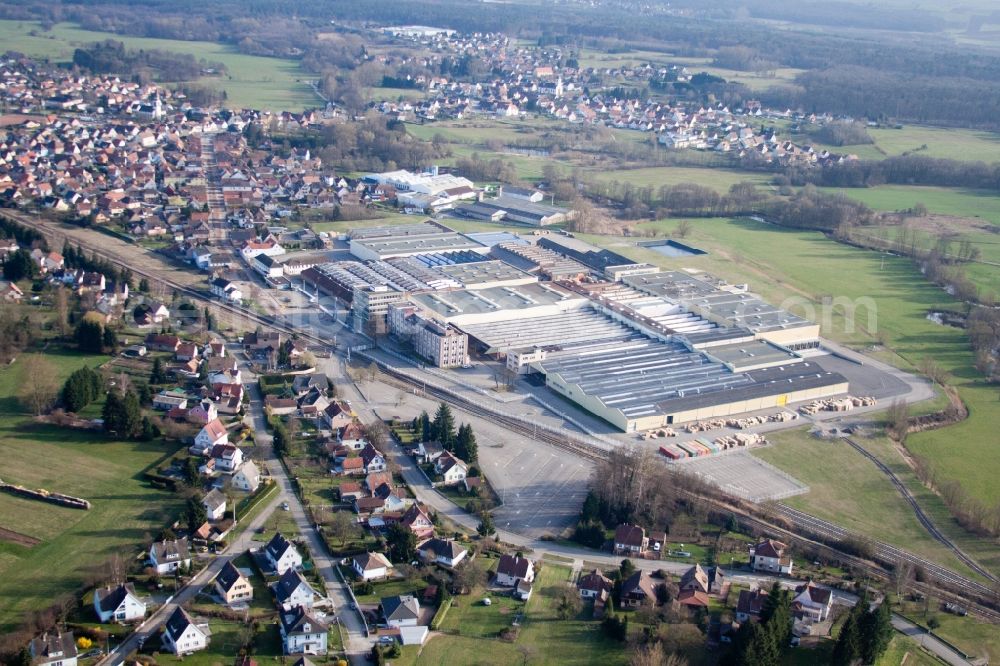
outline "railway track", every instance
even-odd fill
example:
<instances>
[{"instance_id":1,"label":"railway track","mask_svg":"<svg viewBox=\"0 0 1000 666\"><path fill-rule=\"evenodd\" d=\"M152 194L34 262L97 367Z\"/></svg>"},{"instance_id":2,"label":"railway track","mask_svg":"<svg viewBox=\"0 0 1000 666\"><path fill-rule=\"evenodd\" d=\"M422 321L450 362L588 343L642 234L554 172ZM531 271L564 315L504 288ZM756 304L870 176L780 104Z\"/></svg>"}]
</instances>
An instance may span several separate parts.
<instances>
[{"instance_id":1,"label":"railway track","mask_svg":"<svg viewBox=\"0 0 1000 666\"><path fill-rule=\"evenodd\" d=\"M906 501L911 507L916 517L923 527L929 533L938 541L951 550L956 557L972 570L994 583L1000 582L998 578L979 564L960 549L938 529L926 514L908 489L890 468L865 448L849 438L844 438L852 447L877 466L891 482Z\"/></svg>"},{"instance_id":2,"label":"railway track","mask_svg":"<svg viewBox=\"0 0 1000 666\"><path fill-rule=\"evenodd\" d=\"M488 409L460 394L418 381L383 362L373 359L380 365L385 383L407 390L421 389L426 393L471 413L491 420L523 436L530 437L594 463L606 460L606 450L594 444L565 433L557 433L496 410ZM298 337L332 353L338 353L337 349L319 336L290 326L274 317L260 314L215 299L207 290L197 289L171 279L162 271L139 268L102 248L77 240L81 246L117 266L130 269L135 275L156 280L184 295L208 303L213 307L256 323ZM976 614L1000 623L1000 614L981 604L975 603L976 599L994 599L996 595L992 589L946 568L890 545L875 541L873 545L876 557L890 567L903 560L920 566L933 578L970 597L952 595L963 602L973 601ZM796 529L835 542L857 536L842 527L779 503L778 514ZM65 233L49 222L4 210L0 213L21 224L38 231L51 240L65 238ZM765 530L778 531L795 538L796 533L776 526L728 503L712 498L697 496L723 510L739 514L745 521ZM886 577L886 570L857 557L845 555L853 563L879 577Z\"/></svg>"}]
</instances>

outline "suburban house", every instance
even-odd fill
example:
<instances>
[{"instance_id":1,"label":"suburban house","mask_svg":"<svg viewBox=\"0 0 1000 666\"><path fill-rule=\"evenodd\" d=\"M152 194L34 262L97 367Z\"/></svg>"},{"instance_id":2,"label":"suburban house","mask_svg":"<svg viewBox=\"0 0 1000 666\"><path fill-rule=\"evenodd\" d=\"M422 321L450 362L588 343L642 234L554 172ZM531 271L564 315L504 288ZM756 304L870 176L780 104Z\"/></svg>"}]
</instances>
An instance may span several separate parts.
<instances>
[{"instance_id":1,"label":"suburban house","mask_svg":"<svg viewBox=\"0 0 1000 666\"><path fill-rule=\"evenodd\" d=\"M613 588L613 583L611 579L605 576L601 570L596 568L590 573L582 576L577 580L577 585L581 598L586 599L594 599L605 596L610 593Z\"/></svg>"},{"instance_id":2,"label":"suburban house","mask_svg":"<svg viewBox=\"0 0 1000 666\"><path fill-rule=\"evenodd\" d=\"M199 453L204 453L212 450L215 446L228 443L228 431L218 418L206 423L195 437L193 449Z\"/></svg>"},{"instance_id":3,"label":"suburban house","mask_svg":"<svg viewBox=\"0 0 1000 666\"><path fill-rule=\"evenodd\" d=\"M191 559L190 547L187 538L156 542L151 545L149 553L150 557L150 562L158 574L165 574L173 572L182 566L186 567L190 565Z\"/></svg>"},{"instance_id":4,"label":"suburban house","mask_svg":"<svg viewBox=\"0 0 1000 666\"><path fill-rule=\"evenodd\" d=\"M165 351L175 353L178 347L182 341L175 335L163 334L155 334L151 333L145 337L145 345L151 351Z\"/></svg>"},{"instance_id":5,"label":"suburban house","mask_svg":"<svg viewBox=\"0 0 1000 666\"><path fill-rule=\"evenodd\" d=\"M772 539L763 539L755 545L749 547L750 565L754 571L764 571L791 575L793 564L790 556L786 555L787 545Z\"/></svg>"},{"instance_id":6,"label":"suburban house","mask_svg":"<svg viewBox=\"0 0 1000 666\"><path fill-rule=\"evenodd\" d=\"M450 452L446 451L436 459L434 464L436 473L442 475L444 485L456 485L462 482L468 476L468 467L466 463Z\"/></svg>"},{"instance_id":7,"label":"suburban house","mask_svg":"<svg viewBox=\"0 0 1000 666\"><path fill-rule=\"evenodd\" d=\"M622 583L621 594L621 605L624 607L637 607L648 603L651 604L656 602L656 597L655 584L653 580L647 572L643 570L638 570Z\"/></svg>"},{"instance_id":8,"label":"suburban house","mask_svg":"<svg viewBox=\"0 0 1000 666\"><path fill-rule=\"evenodd\" d=\"M298 571L294 569L288 569L282 575L278 581L273 584L273 591L277 602L280 607L289 609L298 606L312 609L317 595L315 591Z\"/></svg>"},{"instance_id":9,"label":"suburban house","mask_svg":"<svg viewBox=\"0 0 1000 666\"><path fill-rule=\"evenodd\" d=\"M127 583L112 587L108 586L95 589L93 601L95 611L101 623L124 623L144 619L146 611L146 604L137 596L133 584Z\"/></svg>"},{"instance_id":10,"label":"suburban house","mask_svg":"<svg viewBox=\"0 0 1000 666\"><path fill-rule=\"evenodd\" d=\"M465 558L468 551L453 540L437 538L431 538L418 545L417 550L422 560L428 563L432 562L448 568L453 568Z\"/></svg>"},{"instance_id":11,"label":"suburban house","mask_svg":"<svg viewBox=\"0 0 1000 666\"><path fill-rule=\"evenodd\" d=\"M312 615L310 609L298 606L289 611L279 612L280 624L280 630L285 654L300 654L323 655L327 654L327 640L328 626Z\"/></svg>"},{"instance_id":12,"label":"suburban house","mask_svg":"<svg viewBox=\"0 0 1000 666\"><path fill-rule=\"evenodd\" d=\"M373 553L369 552L364 554L354 555L352 562L352 567L359 577L364 581L382 579L388 576L388 573L392 566L391 562L381 553Z\"/></svg>"},{"instance_id":13,"label":"suburban house","mask_svg":"<svg viewBox=\"0 0 1000 666\"><path fill-rule=\"evenodd\" d=\"M364 428L359 422L352 421L338 431L338 441L344 446L350 449L357 451L361 450L367 446Z\"/></svg>"},{"instance_id":14,"label":"suburban house","mask_svg":"<svg viewBox=\"0 0 1000 666\"><path fill-rule=\"evenodd\" d=\"M227 501L225 496L217 489L213 489L202 499L202 503L205 508L208 521L216 521L222 519L225 514Z\"/></svg>"},{"instance_id":15,"label":"suburban house","mask_svg":"<svg viewBox=\"0 0 1000 666\"><path fill-rule=\"evenodd\" d=\"M496 576L496 584L507 587L515 587L519 581L524 580L530 583L534 580L534 567L531 561L518 555L513 556L505 554L500 557L497 569Z\"/></svg>"},{"instance_id":16,"label":"suburban house","mask_svg":"<svg viewBox=\"0 0 1000 666\"><path fill-rule=\"evenodd\" d=\"M215 470L222 473L231 473L243 463L243 454L242 450L233 444L224 443L213 446L210 456L215 462Z\"/></svg>"},{"instance_id":17,"label":"suburban house","mask_svg":"<svg viewBox=\"0 0 1000 666\"><path fill-rule=\"evenodd\" d=\"M750 590L741 590L736 609L736 617L737 621L742 623L759 616L769 595L766 591L759 589L752 589Z\"/></svg>"},{"instance_id":18,"label":"suburban house","mask_svg":"<svg viewBox=\"0 0 1000 666\"><path fill-rule=\"evenodd\" d=\"M265 547L265 556L275 571L279 574L283 574L290 569L296 569L301 567L302 563L302 557L292 543L279 533L276 533Z\"/></svg>"},{"instance_id":19,"label":"suburban house","mask_svg":"<svg viewBox=\"0 0 1000 666\"><path fill-rule=\"evenodd\" d=\"M336 401L332 401L323 411L322 418L327 428L334 431L338 431L347 426L353 421L353 415L349 406L343 403Z\"/></svg>"},{"instance_id":20,"label":"suburban house","mask_svg":"<svg viewBox=\"0 0 1000 666\"><path fill-rule=\"evenodd\" d=\"M76 666L78 653L72 632L45 632L40 636L33 639L29 645L29 652L32 658L32 666Z\"/></svg>"},{"instance_id":21,"label":"suburban house","mask_svg":"<svg viewBox=\"0 0 1000 666\"><path fill-rule=\"evenodd\" d=\"M363 467L364 473L369 474L377 472L384 472L387 468L386 458L376 449L371 444L367 444L361 452L360 457L363 462Z\"/></svg>"},{"instance_id":22,"label":"suburban house","mask_svg":"<svg viewBox=\"0 0 1000 666\"><path fill-rule=\"evenodd\" d=\"M397 628L418 625L420 613L419 601L411 595L397 595L397 596L382 598L379 606L381 615L389 627Z\"/></svg>"},{"instance_id":23,"label":"suburban house","mask_svg":"<svg viewBox=\"0 0 1000 666\"><path fill-rule=\"evenodd\" d=\"M791 602L792 611L794 616L800 619L806 619L815 622L824 622L829 616L832 608L833 596L830 589L817 586L809 580L806 584L798 586Z\"/></svg>"},{"instance_id":24,"label":"suburban house","mask_svg":"<svg viewBox=\"0 0 1000 666\"><path fill-rule=\"evenodd\" d=\"M324 394L329 390L329 378L324 374L319 372L295 376L292 385L292 390L299 396L305 395L315 388Z\"/></svg>"},{"instance_id":25,"label":"suburban house","mask_svg":"<svg viewBox=\"0 0 1000 666\"><path fill-rule=\"evenodd\" d=\"M182 409L187 409L188 398L186 392L178 388L162 391L153 396L152 405L155 410L168 411L175 408Z\"/></svg>"},{"instance_id":26,"label":"suburban house","mask_svg":"<svg viewBox=\"0 0 1000 666\"><path fill-rule=\"evenodd\" d=\"M417 539L426 539L432 537L434 532L434 525L431 519L419 504L413 503L406 511L399 521L403 525L416 535Z\"/></svg>"},{"instance_id":27,"label":"suburban house","mask_svg":"<svg viewBox=\"0 0 1000 666\"><path fill-rule=\"evenodd\" d=\"M208 646L210 633L207 624L196 624L187 612L181 607L177 607L165 624L161 640L162 648L177 655L189 654L204 649Z\"/></svg>"},{"instance_id":28,"label":"suburban house","mask_svg":"<svg viewBox=\"0 0 1000 666\"><path fill-rule=\"evenodd\" d=\"M249 601L253 596L253 588L250 582L231 562L227 562L216 577L214 583L217 592L227 606L236 603Z\"/></svg>"},{"instance_id":29,"label":"suburban house","mask_svg":"<svg viewBox=\"0 0 1000 666\"><path fill-rule=\"evenodd\" d=\"M211 421L217 419L219 414L217 405L211 399L203 399L188 412L188 420L195 423L206 424Z\"/></svg>"},{"instance_id":30,"label":"suburban house","mask_svg":"<svg viewBox=\"0 0 1000 666\"><path fill-rule=\"evenodd\" d=\"M626 555L636 557L645 557L647 552L651 550L658 555L662 548L666 535L662 533L647 535L644 529L636 525L622 524L616 527L613 548L613 552L618 555Z\"/></svg>"},{"instance_id":31,"label":"suburban house","mask_svg":"<svg viewBox=\"0 0 1000 666\"><path fill-rule=\"evenodd\" d=\"M244 461L234 472L231 478L231 485L236 489L251 493L256 491L260 484L260 473L258 468L253 461Z\"/></svg>"}]
</instances>

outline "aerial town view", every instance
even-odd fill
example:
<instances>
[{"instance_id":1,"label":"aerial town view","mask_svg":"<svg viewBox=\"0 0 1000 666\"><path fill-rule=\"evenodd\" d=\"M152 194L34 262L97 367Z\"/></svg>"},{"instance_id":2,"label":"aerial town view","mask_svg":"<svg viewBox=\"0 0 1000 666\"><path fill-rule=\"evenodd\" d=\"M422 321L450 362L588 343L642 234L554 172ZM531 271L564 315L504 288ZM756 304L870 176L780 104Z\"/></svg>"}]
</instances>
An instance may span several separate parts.
<instances>
[{"instance_id":1,"label":"aerial town view","mask_svg":"<svg viewBox=\"0 0 1000 666\"><path fill-rule=\"evenodd\" d=\"M669 666L983 666L1000 661L1000 12L991 0L697 0L462 0L324 1L0 0L0 666L532 665Z\"/></svg>"}]
</instances>

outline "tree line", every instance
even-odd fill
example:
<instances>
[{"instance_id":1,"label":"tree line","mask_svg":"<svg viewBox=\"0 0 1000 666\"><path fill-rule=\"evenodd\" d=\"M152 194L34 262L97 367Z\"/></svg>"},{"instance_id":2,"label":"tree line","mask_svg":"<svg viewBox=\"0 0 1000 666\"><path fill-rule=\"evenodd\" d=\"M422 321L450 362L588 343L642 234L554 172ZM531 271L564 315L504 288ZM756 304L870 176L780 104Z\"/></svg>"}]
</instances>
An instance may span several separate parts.
<instances>
[{"instance_id":1,"label":"tree line","mask_svg":"<svg viewBox=\"0 0 1000 666\"><path fill-rule=\"evenodd\" d=\"M91 44L75 49L72 61L75 66L97 74L113 74L146 81L153 80L172 82L183 81L199 78L205 69L212 69L220 73L225 71L224 63L199 61L192 55L157 49L126 49L122 42L110 39Z\"/></svg>"}]
</instances>

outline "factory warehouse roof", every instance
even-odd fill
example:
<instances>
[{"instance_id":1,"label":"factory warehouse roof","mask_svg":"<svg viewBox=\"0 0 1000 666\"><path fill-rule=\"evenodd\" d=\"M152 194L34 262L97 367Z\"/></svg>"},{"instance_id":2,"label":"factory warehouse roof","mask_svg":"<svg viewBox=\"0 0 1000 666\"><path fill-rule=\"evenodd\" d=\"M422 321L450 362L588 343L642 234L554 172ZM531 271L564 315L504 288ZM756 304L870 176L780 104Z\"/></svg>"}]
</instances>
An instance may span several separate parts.
<instances>
[{"instance_id":1,"label":"factory warehouse roof","mask_svg":"<svg viewBox=\"0 0 1000 666\"><path fill-rule=\"evenodd\" d=\"M473 290L469 289L430 293L415 294L411 296L412 302L427 310L437 313L440 319L457 323L463 317L474 315L485 315L478 318L476 322L507 319L523 319L527 311L538 309L539 314L553 314L557 312L587 306L588 300L582 296L547 283L531 283L510 287L497 287Z\"/></svg>"},{"instance_id":2,"label":"factory warehouse roof","mask_svg":"<svg viewBox=\"0 0 1000 666\"><path fill-rule=\"evenodd\" d=\"M635 332L590 309L576 309L554 315L529 318L519 318L506 321L461 325L461 329L471 337L488 346L488 353L505 353L511 350L560 348L582 342L589 342L613 340L625 340L636 336Z\"/></svg>"}]
</instances>

